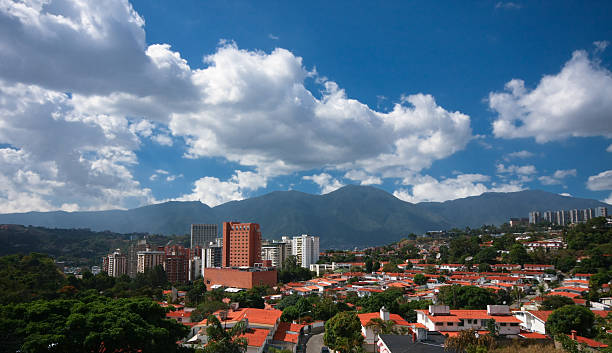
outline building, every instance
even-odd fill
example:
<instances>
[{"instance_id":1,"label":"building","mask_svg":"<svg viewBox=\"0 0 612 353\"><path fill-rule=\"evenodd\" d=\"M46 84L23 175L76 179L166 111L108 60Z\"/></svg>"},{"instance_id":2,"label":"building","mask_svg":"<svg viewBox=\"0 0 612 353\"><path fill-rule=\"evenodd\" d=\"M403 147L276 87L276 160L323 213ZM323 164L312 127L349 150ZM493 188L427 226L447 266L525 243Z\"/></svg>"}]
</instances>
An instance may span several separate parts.
<instances>
[{"instance_id":1,"label":"building","mask_svg":"<svg viewBox=\"0 0 612 353\"><path fill-rule=\"evenodd\" d=\"M532 224L537 224L541 222L541 215L539 211L533 211L529 213L529 223Z\"/></svg>"},{"instance_id":2,"label":"building","mask_svg":"<svg viewBox=\"0 0 612 353\"><path fill-rule=\"evenodd\" d=\"M559 210L557 211L556 212L556 220L555 224L563 226L566 226L569 222L569 213L563 210Z\"/></svg>"},{"instance_id":3,"label":"building","mask_svg":"<svg viewBox=\"0 0 612 353\"><path fill-rule=\"evenodd\" d=\"M190 246L193 250L196 247L206 247L209 243L214 242L218 235L218 229L217 224L191 224L191 229Z\"/></svg>"},{"instance_id":4,"label":"building","mask_svg":"<svg viewBox=\"0 0 612 353\"><path fill-rule=\"evenodd\" d=\"M151 269L158 265L162 265L163 267L165 254L162 247L162 250L155 251L151 250L139 251L137 254L137 273L143 273L147 270Z\"/></svg>"},{"instance_id":5,"label":"building","mask_svg":"<svg viewBox=\"0 0 612 353\"><path fill-rule=\"evenodd\" d=\"M196 249L191 249L191 257L189 260L189 281L193 281L202 276L203 272L202 273L203 264L202 257L204 249L198 247L194 248Z\"/></svg>"},{"instance_id":6,"label":"building","mask_svg":"<svg viewBox=\"0 0 612 353\"><path fill-rule=\"evenodd\" d=\"M545 222L552 223L550 224L554 223L553 214L553 212L551 211L547 211L543 212L543 221Z\"/></svg>"},{"instance_id":7,"label":"building","mask_svg":"<svg viewBox=\"0 0 612 353\"><path fill-rule=\"evenodd\" d=\"M316 263L319 259L319 237L307 235L304 235L293 237L292 242L292 255L296 256L297 263L303 267L309 268L311 264Z\"/></svg>"},{"instance_id":8,"label":"building","mask_svg":"<svg viewBox=\"0 0 612 353\"><path fill-rule=\"evenodd\" d=\"M127 257L123 254L121 254L120 249L118 249L111 254L107 255L104 262L104 271L107 272L108 276L113 277L119 277L122 275L127 274Z\"/></svg>"},{"instance_id":9,"label":"building","mask_svg":"<svg viewBox=\"0 0 612 353\"><path fill-rule=\"evenodd\" d=\"M174 283L186 283L189 279L190 249L177 245L172 246L168 246L164 248L164 267L169 282Z\"/></svg>"},{"instance_id":10,"label":"building","mask_svg":"<svg viewBox=\"0 0 612 353\"><path fill-rule=\"evenodd\" d=\"M223 258L222 263L223 267L253 267L257 264L261 264L261 240L262 238L259 224L253 223L223 222Z\"/></svg>"},{"instance_id":11,"label":"building","mask_svg":"<svg viewBox=\"0 0 612 353\"><path fill-rule=\"evenodd\" d=\"M140 239L136 241L131 243L128 248L127 265L127 273L129 277L133 278L136 276L138 264L138 252L147 250L148 246L146 239Z\"/></svg>"},{"instance_id":12,"label":"building","mask_svg":"<svg viewBox=\"0 0 612 353\"><path fill-rule=\"evenodd\" d=\"M474 329L478 331L485 331L490 321L493 320L500 335L518 335L520 332L520 325L522 321L512 315L507 305L488 305L486 310L450 310L448 306L440 305L430 305L428 310L416 310L417 314L417 322L422 324L426 327L428 331L437 331L443 334L450 332L456 332L469 329Z\"/></svg>"},{"instance_id":13,"label":"building","mask_svg":"<svg viewBox=\"0 0 612 353\"><path fill-rule=\"evenodd\" d=\"M509 224L511 227L527 225L529 224L529 218L510 218Z\"/></svg>"},{"instance_id":14,"label":"building","mask_svg":"<svg viewBox=\"0 0 612 353\"><path fill-rule=\"evenodd\" d=\"M579 210L578 209L574 209L569 211L570 222L573 223L578 223L582 221L582 217L583 213Z\"/></svg>"},{"instance_id":15,"label":"building","mask_svg":"<svg viewBox=\"0 0 612 353\"><path fill-rule=\"evenodd\" d=\"M281 241L268 242L262 245L262 262L267 260L271 262L271 266L279 268L282 268L284 262L288 257L292 255L292 242L289 238L284 236Z\"/></svg>"},{"instance_id":16,"label":"building","mask_svg":"<svg viewBox=\"0 0 612 353\"><path fill-rule=\"evenodd\" d=\"M592 208L582 209L582 220L586 222L587 221L593 219L595 216L595 209Z\"/></svg>"},{"instance_id":17,"label":"building","mask_svg":"<svg viewBox=\"0 0 612 353\"><path fill-rule=\"evenodd\" d=\"M597 207L596 210L596 217L607 217L608 215L607 207Z\"/></svg>"},{"instance_id":18,"label":"building","mask_svg":"<svg viewBox=\"0 0 612 353\"><path fill-rule=\"evenodd\" d=\"M277 272L275 269L255 268L244 268L240 269L236 268L206 268L204 275L204 282L209 290L212 286L218 286L250 289L256 286L266 285L271 287L277 284Z\"/></svg>"},{"instance_id":19,"label":"building","mask_svg":"<svg viewBox=\"0 0 612 353\"><path fill-rule=\"evenodd\" d=\"M222 265L223 247L219 241L213 244L212 242L207 248L202 249L203 253L202 258L202 265L204 268L221 267Z\"/></svg>"}]
</instances>

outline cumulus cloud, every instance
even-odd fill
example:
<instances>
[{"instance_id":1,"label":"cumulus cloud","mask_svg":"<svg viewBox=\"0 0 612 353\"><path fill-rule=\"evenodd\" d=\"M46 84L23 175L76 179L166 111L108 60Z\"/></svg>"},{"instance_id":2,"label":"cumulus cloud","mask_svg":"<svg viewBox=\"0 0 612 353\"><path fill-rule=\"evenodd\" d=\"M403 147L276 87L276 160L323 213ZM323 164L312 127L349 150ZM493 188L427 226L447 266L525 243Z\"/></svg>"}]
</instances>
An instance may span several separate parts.
<instances>
[{"instance_id":1,"label":"cumulus cloud","mask_svg":"<svg viewBox=\"0 0 612 353\"><path fill-rule=\"evenodd\" d=\"M577 170L575 169L571 169L567 170L558 170L553 173L553 175L547 176L542 176L537 179L544 185L550 185L561 184L563 179L570 176L576 176L577 174Z\"/></svg>"},{"instance_id":2,"label":"cumulus cloud","mask_svg":"<svg viewBox=\"0 0 612 353\"><path fill-rule=\"evenodd\" d=\"M606 150L608 152L612 152L612 144L608 146Z\"/></svg>"},{"instance_id":3,"label":"cumulus cloud","mask_svg":"<svg viewBox=\"0 0 612 353\"><path fill-rule=\"evenodd\" d=\"M351 171L360 171L370 177L358 179L364 184L378 184L386 177L400 177L409 172L418 172L464 148L473 137L468 115L440 107L431 95L417 93L403 97L387 112L377 111L350 97L339 85L305 68L300 57L280 47L270 53L240 49L233 42L222 42L214 53L204 57L205 68L195 69L166 43L146 45L143 20L126 0L109 0L89 2L67 0L47 2L6 2L0 9L0 76L3 91L1 98L5 111L27 115L15 109L23 97L29 102L22 110L41 109L19 121L17 117L3 116L8 122L0 141L24 152L19 169L35 171L37 165L53 164L61 178L51 180L66 184L65 189L73 187L78 197L66 196L66 207L104 208L153 201L150 190L143 189L133 177L132 171L138 163L135 152L141 146L141 139L149 139L163 146L171 146L175 138L184 138L187 148L185 158L222 158L253 170L255 177L237 172L234 179L203 178L194 184L193 192L183 198L202 199L214 203L241 197L253 187L266 184L268 178L298 171L326 168L339 170L357 178ZM56 208L64 193L57 191L47 195L35 194L48 203L38 202L38 209ZM49 148L54 139L43 134L56 130L62 138L58 148ZM317 96L306 88L307 80L315 80L322 90ZM214 191L214 185L220 186L220 197L205 196ZM22 192L34 187L12 185ZM334 179L325 190L342 183Z\"/></svg>"},{"instance_id":4,"label":"cumulus cloud","mask_svg":"<svg viewBox=\"0 0 612 353\"><path fill-rule=\"evenodd\" d=\"M612 170L608 170L595 175L589 177L587 181L587 188L590 190L597 191L608 190L612 190Z\"/></svg>"},{"instance_id":5,"label":"cumulus cloud","mask_svg":"<svg viewBox=\"0 0 612 353\"><path fill-rule=\"evenodd\" d=\"M544 76L533 90L528 89L520 79L514 79L505 84L506 92L490 92L488 101L490 108L498 114L493 124L494 136L503 138L516 138L533 137L540 143L572 137L602 136L612 138L612 124L610 124L610 113L612 109L612 73L600 65L598 60L590 58L586 51L575 51L571 58L557 74Z\"/></svg>"},{"instance_id":6,"label":"cumulus cloud","mask_svg":"<svg viewBox=\"0 0 612 353\"><path fill-rule=\"evenodd\" d=\"M559 195L567 197L571 197L573 196L569 193L560 193Z\"/></svg>"},{"instance_id":7,"label":"cumulus cloud","mask_svg":"<svg viewBox=\"0 0 612 353\"><path fill-rule=\"evenodd\" d=\"M264 176L248 171L244 171L236 170L234 175L225 182L215 177L204 177L199 179L194 183L194 187L191 193L187 194L175 199L179 201L199 201L204 203L211 207L227 202L237 200L241 200L245 198L245 193L259 188L266 187L267 181Z\"/></svg>"},{"instance_id":8,"label":"cumulus cloud","mask_svg":"<svg viewBox=\"0 0 612 353\"><path fill-rule=\"evenodd\" d=\"M498 173L516 174L523 175L528 175L535 174L537 171L535 166L533 165L526 165L522 166L512 165L505 166L505 165L500 163L496 167Z\"/></svg>"},{"instance_id":9,"label":"cumulus cloud","mask_svg":"<svg viewBox=\"0 0 612 353\"><path fill-rule=\"evenodd\" d=\"M382 184L382 179L378 177L370 175L361 170L352 170L347 172L344 176L344 178L356 181L358 181L363 185L378 185Z\"/></svg>"},{"instance_id":10,"label":"cumulus cloud","mask_svg":"<svg viewBox=\"0 0 612 353\"><path fill-rule=\"evenodd\" d=\"M504 160L508 161L512 159L521 159L533 157L534 155L533 153L525 150L521 150L521 151L512 152L507 154L504 156Z\"/></svg>"},{"instance_id":11,"label":"cumulus cloud","mask_svg":"<svg viewBox=\"0 0 612 353\"><path fill-rule=\"evenodd\" d=\"M318 185L321 191L321 194L326 194L336 190L344 186L340 181L334 178L328 173L323 173L314 175L307 176L303 176L303 180L309 180L313 182Z\"/></svg>"},{"instance_id":12,"label":"cumulus cloud","mask_svg":"<svg viewBox=\"0 0 612 353\"><path fill-rule=\"evenodd\" d=\"M491 183L489 176L480 174L462 174L452 178L439 180L427 175L425 176L418 176L405 179L403 183L412 185L412 190L401 188L395 191L393 195L401 200L414 203L431 201L435 202L439 202L472 196L476 196L486 192L511 192L523 190L522 184L516 182L512 183L502 184ZM490 186L485 185L490 184Z\"/></svg>"},{"instance_id":13,"label":"cumulus cloud","mask_svg":"<svg viewBox=\"0 0 612 353\"><path fill-rule=\"evenodd\" d=\"M133 150L138 147L138 137L130 130L127 118L77 114L68 95L36 86L20 84L10 85L0 79L0 142L9 146L1 149L3 157L3 167L0 171L3 187L0 197L0 212L12 212L34 210L67 209L74 210L76 204L82 209L128 207L152 201L151 191L140 186L130 171L137 161Z\"/></svg>"}]
</instances>

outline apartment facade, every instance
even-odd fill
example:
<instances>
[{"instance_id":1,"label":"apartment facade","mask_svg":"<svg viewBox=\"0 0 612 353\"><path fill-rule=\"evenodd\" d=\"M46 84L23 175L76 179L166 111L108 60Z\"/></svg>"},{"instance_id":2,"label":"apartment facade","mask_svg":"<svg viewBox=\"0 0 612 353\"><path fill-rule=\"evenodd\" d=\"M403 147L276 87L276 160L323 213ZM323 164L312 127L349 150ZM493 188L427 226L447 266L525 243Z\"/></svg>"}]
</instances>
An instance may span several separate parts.
<instances>
[{"instance_id":1,"label":"apartment facade","mask_svg":"<svg viewBox=\"0 0 612 353\"><path fill-rule=\"evenodd\" d=\"M217 237L218 233L218 229L217 224L191 224L190 247L193 249L197 247L208 247L209 243L214 242Z\"/></svg>"},{"instance_id":2,"label":"apartment facade","mask_svg":"<svg viewBox=\"0 0 612 353\"><path fill-rule=\"evenodd\" d=\"M297 262L301 267L308 268L319 260L319 237L304 234L304 235L293 237L292 242L292 255L296 256Z\"/></svg>"},{"instance_id":3,"label":"apartment facade","mask_svg":"<svg viewBox=\"0 0 612 353\"><path fill-rule=\"evenodd\" d=\"M261 246L262 238L259 224L255 223L223 222L223 258L222 263L223 267L253 267L257 264L261 264Z\"/></svg>"}]
</instances>

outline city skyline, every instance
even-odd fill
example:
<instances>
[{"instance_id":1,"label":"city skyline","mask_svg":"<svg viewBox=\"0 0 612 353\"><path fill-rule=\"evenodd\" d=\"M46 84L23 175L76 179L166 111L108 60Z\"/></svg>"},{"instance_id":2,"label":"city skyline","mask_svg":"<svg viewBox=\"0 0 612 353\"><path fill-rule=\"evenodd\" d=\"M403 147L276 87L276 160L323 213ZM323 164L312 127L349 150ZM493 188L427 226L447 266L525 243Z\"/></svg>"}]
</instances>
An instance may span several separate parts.
<instances>
[{"instance_id":1,"label":"city skyline","mask_svg":"<svg viewBox=\"0 0 612 353\"><path fill-rule=\"evenodd\" d=\"M102 2L9 3L1 9L0 65L0 213L58 210L92 210L130 208L170 200L199 200L210 206L285 189L324 194L348 184L374 185L406 201L444 201L488 192L537 189L612 203L612 105L611 4L605 2L544 4L492 1L470 4L416 2L412 3L358 4L315 2L300 4L193 2L182 3L110 0Z\"/></svg>"}]
</instances>

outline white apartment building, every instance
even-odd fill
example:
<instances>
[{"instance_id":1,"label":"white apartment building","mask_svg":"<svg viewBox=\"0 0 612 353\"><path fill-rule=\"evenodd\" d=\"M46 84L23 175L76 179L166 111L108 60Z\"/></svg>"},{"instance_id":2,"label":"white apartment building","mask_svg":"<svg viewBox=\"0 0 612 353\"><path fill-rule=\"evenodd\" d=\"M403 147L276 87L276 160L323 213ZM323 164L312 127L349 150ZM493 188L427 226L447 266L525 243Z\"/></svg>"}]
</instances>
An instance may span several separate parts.
<instances>
[{"instance_id":1,"label":"white apartment building","mask_svg":"<svg viewBox=\"0 0 612 353\"><path fill-rule=\"evenodd\" d=\"M263 244L261 248L261 257L263 261L267 260L271 261L271 265L274 267L281 268L284 262L292 253L292 240L288 237L283 236L281 241L274 241L271 243Z\"/></svg>"},{"instance_id":2,"label":"white apartment building","mask_svg":"<svg viewBox=\"0 0 612 353\"><path fill-rule=\"evenodd\" d=\"M305 268L309 268L311 264L316 263L319 259L319 237L304 234L300 236L293 237L292 242L292 255L296 256L297 262L300 265Z\"/></svg>"},{"instance_id":3,"label":"white apartment building","mask_svg":"<svg viewBox=\"0 0 612 353\"><path fill-rule=\"evenodd\" d=\"M108 276L113 277L119 277L124 274L127 274L127 257L121 253L118 248L114 253L108 255L108 267L107 272Z\"/></svg>"}]
</instances>

